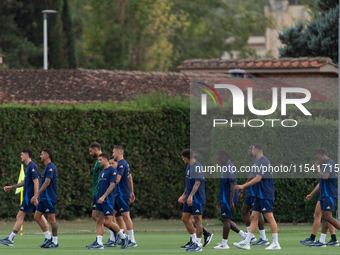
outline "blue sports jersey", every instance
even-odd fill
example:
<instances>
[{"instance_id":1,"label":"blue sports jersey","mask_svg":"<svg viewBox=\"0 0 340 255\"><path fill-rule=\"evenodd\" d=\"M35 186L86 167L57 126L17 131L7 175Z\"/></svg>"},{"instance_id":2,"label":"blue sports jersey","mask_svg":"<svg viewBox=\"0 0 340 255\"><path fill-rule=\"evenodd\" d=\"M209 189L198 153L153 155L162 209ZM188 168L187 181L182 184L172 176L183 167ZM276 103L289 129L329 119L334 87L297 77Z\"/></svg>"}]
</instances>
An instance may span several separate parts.
<instances>
[{"instance_id":1,"label":"blue sports jersey","mask_svg":"<svg viewBox=\"0 0 340 255\"><path fill-rule=\"evenodd\" d=\"M319 181L319 200L320 200L325 197L330 197L338 199L337 180L337 174L335 171L335 164L333 160L331 159L327 159L325 163L322 166L322 172L327 172L329 173L329 177L327 180L323 180L320 176Z\"/></svg>"},{"instance_id":2,"label":"blue sports jersey","mask_svg":"<svg viewBox=\"0 0 340 255\"><path fill-rule=\"evenodd\" d=\"M270 163L268 159L264 156L262 156L258 161L256 171L256 175L261 175L262 177L261 181L259 183L255 184L255 195L256 199L258 199L275 200L274 195L274 184L272 172L270 169Z\"/></svg>"},{"instance_id":3,"label":"blue sports jersey","mask_svg":"<svg viewBox=\"0 0 340 255\"><path fill-rule=\"evenodd\" d=\"M98 189L99 187L97 198L99 199L107 190L112 182L116 183L117 179L117 172L115 168L111 166L110 166L106 169L105 169L100 173L99 178L99 182ZM114 189L108 196L107 195L105 202L107 199L109 199L112 205L114 203L115 193Z\"/></svg>"},{"instance_id":4,"label":"blue sports jersey","mask_svg":"<svg viewBox=\"0 0 340 255\"><path fill-rule=\"evenodd\" d=\"M130 197L130 189L128 183L129 185L129 176L131 172L130 169L129 165L125 159L122 159L118 162L117 167L117 174L122 176L119 183L118 182L117 187L116 196L122 196L129 199Z\"/></svg>"},{"instance_id":5,"label":"blue sports jersey","mask_svg":"<svg viewBox=\"0 0 340 255\"><path fill-rule=\"evenodd\" d=\"M186 202L194 186L196 180L197 181L201 181L200 185L193 197L193 203L200 204L205 204L205 187L204 174L202 171L202 166L198 161L195 161L195 162L191 167L188 163L186 170L186 191L187 193Z\"/></svg>"},{"instance_id":6,"label":"blue sports jersey","mask_svg":"<svg viewBox=\"0 0 340 255\"><path fill-rule=\"evenodd\" d=\"M25 171L24 186L23 192L24 196L24 201L28 204L33 196L34 196L34 184L33 180L37 178L39 182L39 171L37 165L32 161L30 161L26 167Z\"/></svg>"},{"instance_id":7,"label":"blue sports jersey","mask_svg":"<svg viewBox=\"0 0 340 255\"><path fill-rule=\"evenodd\" d=\"M56 203L57 201L57 170L55 166L52 162L51 162L47 164L42 174L41 182L40 184L40 188L44 183L47 177L48 178L52 179L48 187L40 194L39 199L40 202L47 200L48 202L52 202Z\"/></svg>"},{"instance_id":8,"label":"blue sports jersey","mask_svg":"<svg viewBox=\"0 0 340 255\"><path fill-rule=\"evenodd\" d=\"M250 169L248 177L249 179L250 174L254 173L255 175L256 173L256 169L257 163L258 161L256 157L254 157L250 166ZM249 187L246 189L246 197L255 197L255 185L253 185Z\"/></svg>"},{"instance_id":9,"label":"blue sports jersey","mask_svg":"<svg viewBox=\"0 0 340 255\"><path fill-rule=\"evenodd\" d=\"M235 185L237 185L237 176L236 169L234 169L234 173L232 168L234 165L230 162L229 161L223 169L220 179L220 187L218 200L218 204L224 203L226 204L230 204L230 182L235 182ZM238 192L236 189L233 201L234 205L236 205L238 201Z\"/></svg>"}]
</instances>

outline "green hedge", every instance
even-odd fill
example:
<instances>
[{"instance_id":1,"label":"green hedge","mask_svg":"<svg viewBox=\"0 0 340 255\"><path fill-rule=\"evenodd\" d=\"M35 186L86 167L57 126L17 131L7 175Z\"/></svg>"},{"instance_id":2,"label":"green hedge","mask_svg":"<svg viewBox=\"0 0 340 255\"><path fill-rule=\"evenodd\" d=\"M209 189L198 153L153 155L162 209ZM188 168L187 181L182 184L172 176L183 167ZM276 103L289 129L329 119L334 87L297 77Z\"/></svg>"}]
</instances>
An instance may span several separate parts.
<instances>
[{"instance_id":1,"label":"green hedge","mask_svg":"<svg viewBox=\"0 0 340 255\"><path fill-rule=\"evenodd\" d=\"M41 174L45 166L39 160L39 151L47 146L54 150L54 162L59 172L57 215L59 219L71 219L90 216L92 197L92 172L95 161L88 153L88 145L96 140L103 145L103 151L111 153L113 145L122 144L126 151L125 156L131 167L135 185L136 201L131 207L132 217L161 218L180 218L182 206L176 201L185 189L184 166L179 152L190 146L190 113L188 100L178 97L170 100L165 96L159 96L149 99L139 98L134 102L117 105L111 102L103 104L60 106L52 105L33 106L7 105L0 105L0 149L2 157L0 159L0 186L16 183L20 169L20 151L24 148L33 148L33 159L37 164ZM275 180L278 199L282 204L282 212L275 214L282 221L311 221L315 202L304 203L303 197L313 189L314 180L307 181L301 180ZM314 130L312 123L310 131L300 134L313 141L313 146L301 146L295 143L296 138L292 137L282 147L285 151L276 150L275 159L289 159L302 153L302 158L310 157L310 152L321 146L328 148L334 155L336 144L336 131L324 127L329 137L325 140L316 139L321 130ZM0 203L0 218L15 217L19 207L19 197L10 192L2 192L2 203ZM218 179L207 179L206 188L207 203L204 218L214 218L217 214L215 207L219 183ZM242 137L241 141L235 140L231 153L233 161L239 158L244 160L244 145L248 146L254 137L247 130L235 129L234 138ZM279 191L285 191L290 186L296 201L292 201L291 196L280 195ZM280 139L268 135L268 139L280 144L285 142L282 135ZM240 219L240 204L234 219ZM266 149L269 145L263 140L255 139L263 142ZM306 151L306 147L310 147L310 151ZM296 184L301 188L295 189ZM229 149L228 144L224 148ZM285 213L285 207L289 213ZM289 216L293 210L295 213Z\"/></svg>"}]
</instances>

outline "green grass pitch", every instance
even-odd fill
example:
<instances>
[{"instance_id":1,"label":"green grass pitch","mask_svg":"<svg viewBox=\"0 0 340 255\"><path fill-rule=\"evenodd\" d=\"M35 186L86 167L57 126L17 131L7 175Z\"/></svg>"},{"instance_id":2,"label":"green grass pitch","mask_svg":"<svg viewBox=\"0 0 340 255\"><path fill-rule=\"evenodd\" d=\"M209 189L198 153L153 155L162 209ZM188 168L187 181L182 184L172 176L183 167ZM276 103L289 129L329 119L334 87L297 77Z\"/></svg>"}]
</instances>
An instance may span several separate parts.
<instances>
[{"instance_id":1,"label":"green grass pitch","mask_svg":"<svg viewBox=\"0 0 340 255\"><path fill-rule=\"evenodd\" d=\"M186 232L177 230L184 230L184 225L179 221L135 221L135 237L139 247L121 250L120 247L106 248L103 250L89 250L84 247L92 243L96 236L94 230L95 224L91 221L85 222L61 222L59 225L59 233L58 238L60 249L41 249L38 245L43 242L44 237L35 223L25 223L24 228L24 235L18 235L15 239L13 247L8 247L0 244L0 254L9 255L16 254L25 255L48 254L64 255L65 254L104 254L108 253L123 254L185 254L189 253L179 248L179 246L184 244L189 240L189 236ZM278 251L267 251L263 249L266 247L253 247L248 251L239 249L233 246L233 242L241 241L239 236L233 232L229 235L229 250L216 250L212 249L222 238L221 225L216 221L210 221L209 224L205 223L204 226L214 234L213 241L201 251L206 254L223 254L227 253L240 254L322 254L339 254L340 247L314 248L307 247L300 244L299 240L304 239L310 235L311 225L294 226L292 225L279 225L279 241L282 249ZM5 224L0 222L0 238L7 237L13 226L12 221ZM272 239L268 224L266 225L266 233L270 243ZM108 241L109 233L104 233L104 242ZM326 242L331 238L328 232ZM245 228L240 222L239 227ZM255 237L259 237L258 231ZM319 231L317 238L321 235Z\"/></svg>"}]
</instances>

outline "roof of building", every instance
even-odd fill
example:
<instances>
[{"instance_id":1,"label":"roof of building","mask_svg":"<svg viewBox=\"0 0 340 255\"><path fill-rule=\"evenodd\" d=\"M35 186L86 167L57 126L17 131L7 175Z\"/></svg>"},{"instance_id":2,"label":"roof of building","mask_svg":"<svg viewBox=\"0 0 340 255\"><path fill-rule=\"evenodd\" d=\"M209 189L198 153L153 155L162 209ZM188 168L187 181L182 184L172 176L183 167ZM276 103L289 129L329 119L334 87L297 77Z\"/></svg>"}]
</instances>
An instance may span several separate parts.
<instances>
[{"instance_id":1,"label":"roof of building","mask_svg":"<svg viewBox=\"0 0 340 255\"><path fill-rule=\"evenodd\" d=\"M303 57L299 58L269 58L257 59L253 58L243 59L222 59L218 58L212 59L197 59L185 60L180 66L176 67L182 70L180 72L204 70L207 72L216 71L216 72L239 68L247 70L248 73L257 73L285 71L290 72L321 72L338 73L338 66L332 62L331 58L323 57Z\"/></svg>"}]
</instances>

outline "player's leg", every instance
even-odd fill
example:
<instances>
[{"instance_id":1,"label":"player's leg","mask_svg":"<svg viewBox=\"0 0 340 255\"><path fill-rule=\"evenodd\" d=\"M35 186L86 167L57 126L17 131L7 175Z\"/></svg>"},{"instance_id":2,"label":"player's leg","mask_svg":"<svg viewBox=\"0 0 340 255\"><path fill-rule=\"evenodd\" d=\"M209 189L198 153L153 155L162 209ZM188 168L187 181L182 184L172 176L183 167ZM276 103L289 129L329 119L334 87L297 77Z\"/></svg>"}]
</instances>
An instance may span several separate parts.
<instances>
[{"instance_id":1,"label":"player's leg","mask_svg":"<svg viewBox=\"0 0 340 255\"><path fill-rule=\"evenodd\" d=\"M202 218L202 214L197 214L199 213L203 213L203 209L193 215L195 223L196 231L196 238L195 243L186 249L186 250L191 252L202 251L202 247L201 240L203 233ZM191 206L195 209L192 211L196 212L196 208L193 206Z\"/></svg>"},{"instance_id":2,"label":"player's leg","mask_svg":"<svg viewBox=\"0 0 340 255\"><path fill-rule=\"evenodd\" d=\"M251 208L251 197L246 197L242 206L241 212L244 219L247 230L247 234L249 231L251 221L250 212Z\"/></svg>"},{"instance_id":3,"label":"player's leg","mask_svg":"<svg viewBox=\"0 0 340 255\"><path fill-rule=\"evenodd\" d=\"M107 247L114 247L118 245L118 243L116 243L116 233L114 231L110 230L110 237L108 241L102 246ZM116 217L113 216L112 221L112 222L116 224ZM117 212L115 209L113 212L113 215L116 215L117 213ZM108 226L105 227L109 228ZM121 226L120 224L119 227Z\"/></svg>"},{"instance_id":4,"label":"player's leg","mask_svg":"<svg viewBox=\"0 0 340 255\"><path fill-rule=\"evenodd\" d=\"M332 225L337 229L340 230L340 224L334 217L333 219L332 212L333 211L322 211L322 216L323 220L328 222Z\"/></svg>"},{"instance_id":5,"label":"player's leg","mask_svg":"<svg viewBox=\"0 0 340 255\"><path fill-rule=\"evenodd\" d=\"M16 217L16 221L12 231L10 235L7 237L3 239L0 239L0 243L9 246L13 246L14 239L16 235L19 231L23 223L25 217L27 213L20 210L19 211Z\"/></svg>"},{"instance_id":6,"label":"player's leg","mask_svg":"<svg viewBox=\"0 0 340 255\"><path fill-rule=\"evenodd\" d=\"M325 244L328 246L339 246L339 242L338 241L335 233L335 229L334 226L327 222L328 228L331 235L331 240L327 243Z\"/></svg>"},{"instance_id":7,"label":"player's leg","mask_svg":"<svg viewBox=\"0 0 340 255\"><path fill-rule=\"evenodd\" d=\"M126 212L121 212L123 220L125 223L126 227L126 231L129 236L130 241L129 246L130 247L137 247L137 244L135 240L133 228L133 223L130 216L130 211L124 211Z\"/></svg>"},{"instance_id":8,"label":"player's leg","mask_svg":"<svg viewBox=\"0 0 340 255\"><path fill-rule=\"evenodd\" d=\"M203 231L204 241L203 247L206 247L211 242L213 235L213 234L209 232L203 227ZM195 217L191 216L191 223L196 233L196 228L194 218ZM190 240L188 244L191 242L191 237Z\"/></svg>"},{"instance_id":9,"label":"player's leg","mask_svg":"<svg viewBox=\"0 0 340 255\"><path fill-rule=\"evenodd\" d=\"M231 219L230 221L230 226L231 230L238 234L243 239L241 240L245 240L247 234L240 229Z\"/></svg>"},{"instance_id":10,"label":"player's leg","mask_svg":"<svg viewBox=\"0 0 340 255\"><path fill-rule=\"evenodd\" d=\"M124 235L124 230L120 228L117 224L113 222L113 213L112 215L108 214L105 214L104 217L105 220L104 221L105 226L109 228L112 231L117 234L117 243L121 240L123 240L121 247L123 249L127 248L129 243L129 235L128 237L125 233Z\"/></svg>"},{"instance_id":11,"label":"player's leg","mask_svg":"<svg viewBox=\"0 0 340 255\"><path fill-rule=\"evenodd\" d=\"M47 219L50 224L51 224L52 234L52 243L49 243L51 244L45 246L44 248L59 248L58 241L58 225L56 220L55 213L51 213L47 214Z\"/></svg>"},{"instance_id":12,"label":"player's leg","mask_svg":"<svg viewBox=\"0 0 340 255\"><path fill-rule=\"evenodd\" d=\"M264 225L265 224L263 214L261 213L258 220L258 226L260 234L260 239L256 242L251 245L269 245L269 242L267 238L266 237Z\"/></svg>"},{"instance_id":13,"label":"player's leg","mask_svg":"<svg viewBox=\"0 0 340 255\"><path fill-rule=\"evenodd\" d=\"M223 224L222 242L216 246L212 248L214 249L229 249L228 242L228 238L231 227L231 222L229 218L222 217L221 220Z\"/></svg>"},{"instance_id":14,"label":"player's leg","mask_svg":"<svg viewBox=\"0 0 340 255\"><path fill-rule=\"evenodd\" d=\"M313 216L314 218L313 226L311 236L307 238L304 240L300 240L300 243L304 245L309 246L313 244L314 244L316 236L321 224L321 220L322 214L321 209L320 202L319 200L316 204L314 214Z\"/></svg>"},{"instance_id":15,"label":"player's leg","mask_svg":"<svg viewBox=\"0 0 340 255\"><path fill-rule=\"evenodd\" d=\"M242 240L242 241L238 243L234 243L234 244L237 248L250 250L250 242L253 237L258 225L258 219L261 213L260 208L259 210L260 206L259 202L256 201L254 205L253 210L251 214L251 221L249 231L245 240ZM256 204L258 203L259 205Z\"/></svg>"},{"instance_id":16,"label":"player's leg","mask_svg":"<svg viewBox=\"0 0 340 255\"><path fill-rule=\"evenodd\" d=\"M273 238L273 241L271 245L272 246L279 246L278 240L278 236L277 225L276 221L272 212L267 212L269 213L264 213L265 217L268 222L269 226L270 226ZM270 246L268 247L269 249L270 247Z\"/></svg>"},{"instance_id":17,"label":"player's leg","mask_svg":"<svg viewBox=\"0 0 340 255\"><path fill-rule=\"evenodd\" d=\"M191 242L189 245L181 246L181 248L185 248L185 249L189 248L192 244L196 243L196 230L191 223L191 217L192 215L190 211L189 213L189 208L191 208L184 204L183 209L182 216L182 220L190 236Z\"/></svg>"},{"instance_id":18,"label":"player's leg","mask_svg":"<svg viewBox=\"0 0 340 255\"><path fill-rule=\"evenodd\" d=\"M43 232L45 236L45 240L44 243L39 247L43 247L51 242L52 242L52 237L50 232L49 231L48 224L45 218L44 216L43 218L43 212L45 212L45 209L44 202L39 202L35 212L34 218Z\"/></svg>"},{"instance_id":19,"label":"player's leg","mask_svg":"<svg viewBox=\"0 0 340 255\"><path fill-rule=\"evenodd\" d=\"M102 210L102 207L97 205L97 209L95 213L96 221L96 234L97 232L96 242L86 247L89 249L104 249L103 243L104 225L104 214Z\"/></svg>"},{"instance_id":20,"label":"player's leg","mask_svg":"<svg viewBox=\"0 0 340 255\"><path fill-rule=\"evenodd\" d=\"M115 217L116 219L116 223L119 225L120 229L124 229L124 233L127 233L127 227L124 220L123 216L119 216Z\"/></svg>"}]
</instances>

